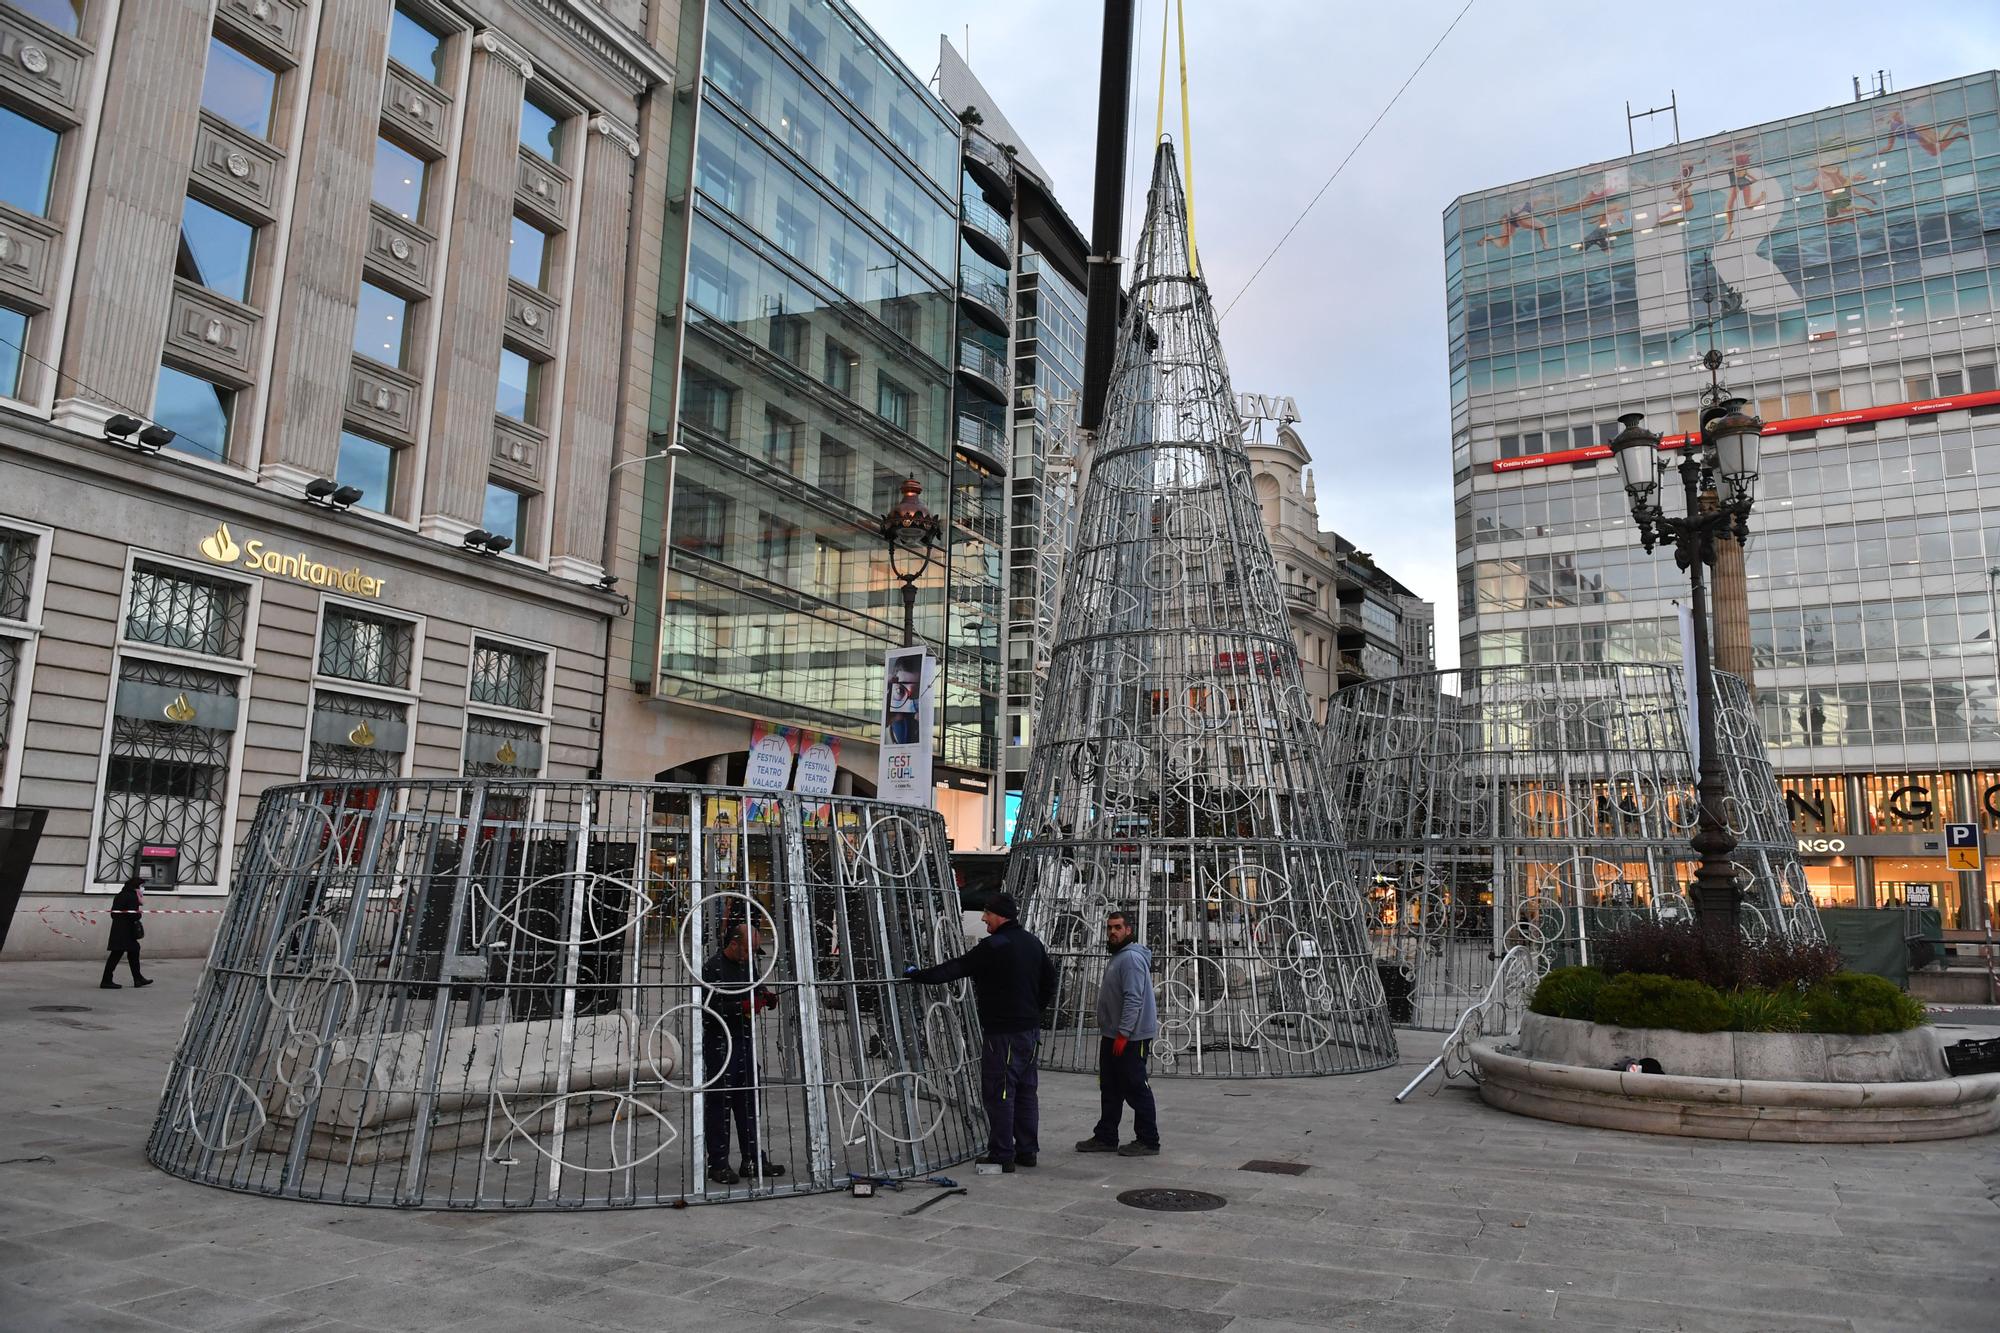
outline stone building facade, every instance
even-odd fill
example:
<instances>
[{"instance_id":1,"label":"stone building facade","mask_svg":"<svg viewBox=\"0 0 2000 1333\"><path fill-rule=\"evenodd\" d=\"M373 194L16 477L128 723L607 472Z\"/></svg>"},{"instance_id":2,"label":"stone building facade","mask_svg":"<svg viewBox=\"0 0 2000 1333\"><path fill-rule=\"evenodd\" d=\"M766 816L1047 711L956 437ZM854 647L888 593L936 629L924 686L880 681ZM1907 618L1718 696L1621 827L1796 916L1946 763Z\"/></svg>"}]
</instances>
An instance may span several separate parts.
<instances>
[{"instance_id":1,"label":"stone building facade","mask_svg":"<svg viewBox=\"0 0 2000 1333\"><path fill-rule=\"evenodd\" d=\"M95 951L100 930L73 919L145 860L182 901L148 925L149 950L203 949L256 800L265 787L312 777L584 776L599 767L606 646L622 600L602 585L614 458L643 453L647 376L655 308L663 146L669 134L680 6L655 0L7 0L0 4L0 669L0 803L50 812L8 946L12 957Z\"/></svg>"}]
</instances>

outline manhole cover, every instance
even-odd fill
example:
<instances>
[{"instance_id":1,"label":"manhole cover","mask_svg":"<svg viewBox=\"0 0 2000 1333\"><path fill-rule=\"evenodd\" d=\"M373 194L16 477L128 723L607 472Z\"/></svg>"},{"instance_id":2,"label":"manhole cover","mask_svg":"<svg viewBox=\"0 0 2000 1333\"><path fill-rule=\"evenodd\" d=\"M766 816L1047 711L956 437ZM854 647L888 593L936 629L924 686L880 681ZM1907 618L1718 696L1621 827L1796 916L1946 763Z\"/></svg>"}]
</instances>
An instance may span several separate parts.
<instances>
[{"instance_id":1,"label":"manhole cover","mask_svg":"<svg viewBox=\"0 0 2000 1333\"><path fill-rule=\"evenodd\" d=\"M58 1013L71 1013L92 1012L92 1007L72 1004L52 1004L48 1005L30 1006L31 1012Z\"/></svg>"},{"instance_id":2,"label":"manhole cover","mask_svg":"<svg viewBox=\"0 0 2000 1333\"><path fill-rule=\"evenodd\" d=\"M1193 1190L1147 1188L1124 1191L1116 1196L1119 1203L1146 1210L1174 1212L1215 1210L1226 1206L1227 1200L1219 1195Z\"/></svg>"},{"instance_id":3,"label":"manhole cover","mask_svg":"<svg viewBox=\"0 0 2000 1333\"><path fill-rule=\"evenodd\" d=\"M1238 1169L1243 1171L1293 1176L1303 1175L1310 1167L1303 1163L1257 1159L1245 1163Z\"/></svg>"}]
</instances>

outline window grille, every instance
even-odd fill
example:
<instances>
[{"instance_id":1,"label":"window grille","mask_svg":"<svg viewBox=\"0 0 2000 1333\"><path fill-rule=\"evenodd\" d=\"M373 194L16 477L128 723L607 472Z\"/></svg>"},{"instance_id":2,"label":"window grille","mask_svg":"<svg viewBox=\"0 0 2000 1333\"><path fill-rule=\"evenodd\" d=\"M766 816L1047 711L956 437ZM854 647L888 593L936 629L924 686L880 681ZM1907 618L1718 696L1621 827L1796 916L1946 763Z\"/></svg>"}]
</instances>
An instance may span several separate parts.
<instances>
[{"instance_id":1,"label":"window grille","mask_svg":"<svg viewBox=\"0 0 2000 1333\"><path fill-rule=\"evenodd\" d=\"M413 627L408 623L343 607L329 606L325 610L317 670L323 675L395 688L406 688L410 682L414 637Z\"/></svg>"},{"instance_id":2,"label":"window grille","mask_svg":"<svg viewBox=\"0 0 2000 1333\"><path fill-rule=\"evenodd\" d=\"M546 656L540 653L477 639L474 649L470 697L473 702L532 712L541 710L546 672Z\"/></svg>"},{"instance_id":3,"label":"window grille","mask_svg":"<svg viewBox=\"0 0 2000 1333\"><path fill-rule=\"evenodd\" d=\"M125 627L127 640L222 657L242 657L249 592L244 585L171 568L139 564L133 570L131 600Z\"/></svg>"},{"instance_id":4,"label":"window grille","mask_svg":"<svg viewBox=\"0 0 2000 1333\"><path fill-rule=\"evenodd\" d=\"M98 846L96 877L99 882L117 882L132 872L139 846L150 843L175 844L180 848L180 883L217 884L234 725L209 725L216 701L237 698L240 682L233 676L140 659L121 663L120 684L160 687L177 692L170 708L192 713L182 722L170 716L115 716L103 787L103 814Z\"/></svg>"},{"instance_id":5,"label":"window grille","mask_svg":"<svg viewBox=\"0 0 2000 1333\"><path fill-rule=\"evenodd\" d=\"M36 538L30 534L0 529L0 619L25 620L29 610L36 553Z\"/></svg>"},{"instance_id":6,"label":"window grille","mask_svg":"<svg viewBox=\"0 0 2000 1333\"><path fill-rule=\"evenodd\" d=\"M309 780L350 780L393 779L401 776L403 747L387 743L389 729L378 724L392 722L400 732L407 720L407 704L327 691L321 691L315 701L315 719L337 719L338 727L315 726L308 759ZM317 737L328 732L345 736L345 740L322 740Z\"/></svg>"}]
</instances>

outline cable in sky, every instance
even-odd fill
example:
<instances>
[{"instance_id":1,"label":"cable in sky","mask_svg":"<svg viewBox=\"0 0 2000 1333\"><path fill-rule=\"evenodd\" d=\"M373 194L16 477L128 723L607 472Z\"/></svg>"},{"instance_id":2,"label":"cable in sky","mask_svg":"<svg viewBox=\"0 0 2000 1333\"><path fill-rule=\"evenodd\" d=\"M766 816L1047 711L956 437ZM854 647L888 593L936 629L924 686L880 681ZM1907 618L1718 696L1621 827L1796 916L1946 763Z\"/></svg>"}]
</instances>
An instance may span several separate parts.
<instances>
[{"instance_id":1,"label":"cable in sky","mask_svg":"<svg viewBox=\"0 0 2000 1333\"><path fill-rule=\"evenodd\" d=\"M1223 309L1219 320L1225 319L1339 176L1347 165L1372 134L1474 5L1477 0L1467 0L1460 11L1351 148L1330 176L1259 264L1248 280Z\"/></svg>"}]
</instances>

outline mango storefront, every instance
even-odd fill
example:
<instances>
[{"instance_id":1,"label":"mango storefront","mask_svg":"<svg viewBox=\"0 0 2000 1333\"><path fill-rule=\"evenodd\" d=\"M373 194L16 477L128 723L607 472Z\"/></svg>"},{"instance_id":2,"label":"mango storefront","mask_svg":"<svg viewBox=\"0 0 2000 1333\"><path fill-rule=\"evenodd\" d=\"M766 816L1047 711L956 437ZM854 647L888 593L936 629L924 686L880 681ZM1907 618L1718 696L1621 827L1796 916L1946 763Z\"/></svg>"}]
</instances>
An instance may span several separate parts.
<instances>
[{"instance_id":1,"label":"mango storefront","mask_svg":"<svg viewBox=\"0 0 2000 1333\"><path fill-rule=\"evenodd\" d=\"M1939 910L1946 930L1977 930L1989 923L2000 925L2000 809L2000 771L1962 771L1931 773L1781 775L1779 779L1809 886L1820 907L1899 907L1926 899ZM1947 867L1944 830L1947 823L1971 823L1979 826L1985 870L1957 871Z\"/></svg>"}]
</instances>

